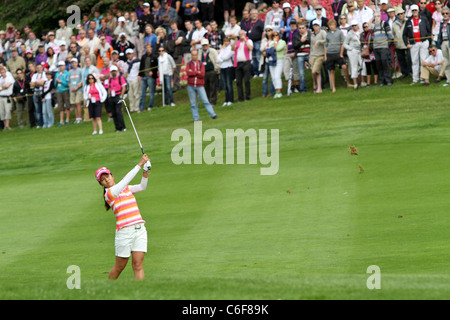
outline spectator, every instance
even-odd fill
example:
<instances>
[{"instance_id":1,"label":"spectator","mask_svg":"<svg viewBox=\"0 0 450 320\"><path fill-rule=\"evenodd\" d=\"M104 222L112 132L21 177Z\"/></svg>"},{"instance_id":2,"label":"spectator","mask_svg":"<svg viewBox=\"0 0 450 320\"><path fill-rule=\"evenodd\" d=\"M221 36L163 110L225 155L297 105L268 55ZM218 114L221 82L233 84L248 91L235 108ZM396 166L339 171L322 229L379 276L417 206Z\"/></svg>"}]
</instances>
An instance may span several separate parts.
<instances>
[{"instance_id":1,"label":"spectator","mask_svg":"<svg viewBox=\"0 0 450 320\"><path fill-rule=\"evenodd\" d=\"M282 19L283 19L283 11L280 7L280 0L273 0L272 2L272 6L271 10L267 12L265 20L265 25L271 25L273 29L273 32L279 31Z\"/></svg>"},{"instance_id":2,"label":"spectator","mask_svg":"<svg viewBox=\"0 0 450 320\"><path fill-rule=\"evenodd\" d=\"M312 8L308 10L306 15L306 19L307 19L309 26L315 20L319 20L322 18L327 18L326 14L326 10L321 10L321 12L317 12L319 11L315 9L318 7L320 7L319 0L312 0L310 1L311 7ZM326 23L325 22L324 26L327 26L327 20Z\"/></svg>"},{"instance_id":3,"label":"spectator","mask_svg":"<svg viewBox=\"0 0 450 320\"><path fill-rule=\"evenodd\" d=\"M294 16L298 24L302 24L300 23L307 24L308 22L307 18L306 20L307 13L309 10L313 10L312 6L307 3L310 1L306 0L302 0L300 4L295 7L293 12L294 14ZM352 0L348 0L350 1Z\"/></svg>"},{"instance_id":4,"label":"spectator","mask_svg":"<svg viewBox=\"0 0 450 320\"><path fill-rule=\"evenodd\" d=\"M333 16L330 20L335 20L337 23L339 17L346 2L345 0L333 0L333 3L331 3L331 8Z\"/></svg>"},{"instance_id":5,"label":"spectator","mask_svg":"<svg viewBox=\"0 0 450 320\"><path fill-rule=\"evenodd\" d=\"M241 29L247 32L248 38L253 41L252 64L252 76L260 76L260 71L259 67L261 58L261 52L260 48L264 30L264 25L263 21L258 19L258 11L255 9L251 9L250 14L250 18L248 23L241 22Z\"/></svg>"},{"instance_id":6,"label":"spectator","mask_svg":"<svg viewBox=\"0 0 450 320\"><path fill-rule=\"evenodd\" d=\"M373 18L373 10L365 5L365 1L363 0L356 0L357 2L357 6L355 9L354 17L353 19L358 21L358 29L361 29L364 22L369 22L370 24ZM350 20L348 21L352 21L354 20Z\"/></svg>"},{"instance_id":7,"label":"spectator","mask_svg":"<svg viewBox=\"0 0 450 320\"><path fill-rule=\"evenodd\" d=\"M191 107L191 111L193 118L194 122L200 120L199 113L198 114L197 95L203 104L208 113L212 119L217 119L217 115L215 113L213 108L209 102L204 88L204 80L205 70L204 66L198 59L198 51L194 48L191 53L192 60L188 63L186 67L186 71L188 78L187 90L188 92Z\"/></svg>"},{"instance_id":8,"label":"spectator","mask_svg":"<svg viewBox=\"0 0 450 320\"><path fill-rule=\"evenodd\" d=\"M403 40L403 34L405 27L407 19L405 17L405 10L399 7L396 11L396 15L397 19L394 22L392 30L393 32L395 47L396 56L397 56L401 71L402 74L401 78L404 79L412 73L411 66L411 57L410 50L408 50Z\"/></svg>"},{"instance_id":9,"label":"spectator","mask_svg":"<svg viewBox=\"0 0 450 320\"><path fill-rule=\"evenodd\" d=\"M78 61L75 57L71 59L72 68L69 72L69 78L70 100L70 104L74 105L75 111L75 124L78 124L82 122L82 107L81 107L83 100L83 93L82 89L83 85L83 74L82 70L78 66Z\"/></svg>"},{"instance_id":10,"label":"spectator","mask_svg":"<svg viewBox=\"0 0 450 320\"><path fill-rule=\"evenodd\" d=\"M348 33L344 41L344 46L347 51L347 54L349 58L349 62L351 71L351 78L353 79L353 83L354 89L358 89L358 81L359 75L361 68L362 63L361 58L361 47L359 31L359 24L358 20L353 20L351 24L352 28Z\"/></svg>"},{"instance_id":11,"label":"spectator","mask_svg":"<svg viewBox=\"0 0 450 320\"><path fill-rule=\"evenodd\" d=\"M152 48L152 50L154 53L156 49L157 37L155 33L154 34L154 29L152 25L151 24L147 24L145 28L144 45L145 47L147 44L151 44Z\"/></svg>"},{"instance_id":12,"label":"spectator","mask_svg":"<svg viewBox=\"0 0 450 320\"><path fill-rule=\"evenodd\" d=\"M344 6L341 12L341 17L344 16L346 17L346 22L350 22L356 19L355 14L355 8L357 5L356 1L350 0L348 0L346 4ZM346 35L346 32L344 32L344 35ZM350 25L349 28L350 30Z\"/></svg>"},{"instance_id":13,"label":"spectator","mask_svg":"<svg viewBox=\"0 0 450 320\"><path fill-rule=\"evenodd\" d=\"M153 5L152 12L155 18L155 20L154 25L157 27L161 26L161 24L163 20L164 11L162 10L161 1L159 0L153 0Z\"/></svg>"},{"instance_id":14,"label":"spectator","mask_svg":"<svg viewBox=\"0 0 450 320\"><path fill-rule=\"evenodd\" d=\"M69 72L65 69L66 65L65 65L64 61L59 61L58 64L59 71L55 74L55 86L57 91L56 96L57 94L57 102L60 113L60 121L58 127L69 124L71 107L70 104L69 79ZM65 122L64 119L64 114L65 116Z\"/></svg>"},{"instance_id":15,"label":"spectator","mask_svg":"<svg viewBox=\"0 0 450 320\"><path fill-rule=\"evenodd\" d=\"M223 106L230 106L234 102L233 81L233 75L234 71L233 60L234 53L231 49L231 44L230 39L225 37L223 41L223 48L219 51L217 59L218 63L220 63L221 72L220 75L222 81L223 81L225 92L225 101Z\"/></svg>"},{"instance_id":16,"label":"spectator","mask_svg":"<svg viewBox=\"0 0 450 320\"><path fill-rule=\"evenodd\" d=\"M379 3L379 9L374 11L379 11L381 17L381 21L388 21L388 15L387 11L388 7L388 0L380 0Z\"/></svg>"},{"instance_id":17,"label":"spectator","mask_svg":"<svg viewBox=\"0 0 450 320\"><path fill-rule=\"evenodd\" d=\"M146 48L146 52L141 58L140 66L139 71L140 71L139 75L141 78L141 94L139 110L143 111L145 107L146 97L146 93L148 87L149 90L149 103L147 109L149 111L153 109L154 105L154 98L156 87L157 74L158 66L158 57L153 51L151 44L147 44L145 48Z\"/></svg>"},{"instance_id":18,"label":"spectator","mask_svg":"<svg viewBox=\"0 0 450 320\"><path fill-rule=\"evenodd\" d=\"M273 42L270 48L274 48L275 58L275 63L269 65L270 73L274 86L276 93L274 96L275 99L282 97L281 88L282 90L282 76L284 61L286 50L286 42L281 39L281 35L279 31L275 31L273 35ZM267 50L266 53L267 55ZM270 62L270 57L269 60Z\"/></svg>"},{"instance_id":19,"label":"spectator","mask_svg":"<svg viewBox=\"0 0 450 320\"><path fill-rule=\"evenodd\" d=\"M68 52L66 48L66 43L64 42L62 42L60 46L60 50L58 54L57 53L56 63L57 63L61 61L65 62L67 60Z\"/></svg>"},{"instance_id":20,"label":"spectator","mask_svg":"<svg viewBox=\"0 0 450 320\"><path fill-rule=\"evenodd\" d=\"M97 31L97 35L100 39L101 36L105 36L108 43L111 45L112 42L113 32L107 25L107 21L106 18L102 18L100 21L100 27Z\"/></svg>"},{"instance_id":21,"label":"spectator","mask_svg":"<svg viewBox=\"0 0 450 320\"><path fill-rule=\"evenodd\" d=\"M293 46L296 51L298 72L299 74L299 89L301 93L306 93L306 86L305 65L309 63L309 58L311 39L311 33L307 30L306 23L308 22L301 22L298 27L299 33L295 35L294 40Z\"/></svg>"},{"instance_id":22,"label":"spectator","mask_svg":"<svg viewBox=\"0 0 450 320\"><path fill-rule=\"evenodd\" d=\"M184 13L185 21L187 20L194 21L199 18L198 17L199 10L198 7L198 0L183 0L181 5L184 9Z\"/></svg>"},{"instance_id":23,"label":"spectator","mask_svg":"<svg viewBox=\"0 0 450 320\"><path fill-rule=\"evenodd\" d=\"M124 62L126 62L127 58L125 53L127 49L134 49L134 45L129 41L127 39L126 34L122 33L119 36L119 41L117 41L113 47L119 54L119 59L123 61Z\"/></svg>"},{"instance_id":24,"label":"spectator","mask_svg":"<svg viewBox=\"0 0 450 320\"><path fill-rule=\"evenodd\" d=\"M123 60L119 59L119 53L117 50L113 50L112 53L111 58L111 66L114 65L117 67L120 74L124 74L125 73L127 69L127 65L126 64Z\"/></svg>"},{"instance_id":25,"label":"spectator","mask_svg":"<svg viewBox=\"0 0 450 320\"><path fill-rule=\"evenodd\" d=\"M127 84L125 78L119 74L119 69L114 65L110 67L111 76L108 81L109 85L108 94L108 102L110 105L115 126L115 132L121 132L119 131L125 132L126 128L123 116L122 109L122 105L121 101L125 93Z\"/></svg>"},{"instance_id":26,"label":"spectator","mask_svg":"<svg viewBox=\"0 0 450 320\"><path fill-rule=\"evenodd\" d=\"M103 61L103 67L100 71L100 80L102 84L106 91L108 91L109 87L109 78L111 77L110 66L111 68L111 63L110 58L104 56ZM107 99L105 102L105 109L108 115L109 116L108 121L109 122L113 120L112 116L112 112Z\"/></svg>"},{"instance_id":27,"label":"spectator","mask_svg":"<svg viewBox=\"0 0 450 320\"><path fill-rule=\"evenodd\" d=\"M420 64L422 65L420 78L424 79L424 86L428 86L430 84L429 80L430 74L437 77L436 83L439 83L444 76L445 78L445 61L442 54L442 51L433 44L429 48L429 56Z\"/></svg>"},{"instance_id":28,"label":"spectator","mask_svg":"<svg viewBox=\"0 0 450 320\"><path fill-rule=\"evenodd\" d=\"M201 50L201 41L206 33L207 33L207 31L203 26L203 22L202 24L201 20L197 19L194 23L195 25L195 29L193 32L191 43L191 47L195 47L198 51Z\"/></svg>"},{"instance_id":29,"label":"spectator","mask_svg":"<svg viewBox=\"0 0 450 320\"><path fill-rule=\"evenodd\" d=\"M94 12L94 16L93 20L96 24L95 31L96 31L100 30L101 26L101 21L103 18L103 16L99 10L95 10Z\"/></svg>"},{"instance_id":30,"label":"spectator","mask_svg":"<svg viewBox=\"0 0 450 320\"><path fill-rule=\"evenodd\" d=\"M46 79L46 77L42 64L36 64L36 72L31 80L30 85L34 90L33 101L34 99L35 112L35 116L37 123L37 128L41 128L43 125L43 118L42 101L41 96Z\"/></svg>"},{"instance_id":31,"label":"spectator","mask_svg":"<svg viewBox=\"0 0 450 320\"><path fill-rule=\"evenodd\" d=\"M283 9L283 16L282 20L280 24L280 32L282 37L284 37L286 33L290 31L290 23L293 19L295 22L295 17L292 10L291 6L288 2L284 2L282 7Z\"/></svg>"},{"instance_id":32,"label":"spectator","mask_svg":"<svg viewBox=\"0 0 450 320\"><path fill-rule=\"evenodd\" d=\"M27 105L27 99L26 95L29 88L29 83L25 77L25 69L20 69L20 68L16 70L16 74L17 78L14 83L12 96L16 106L17 114L17 118L18 124L21 129L24 127L23 112Z\"/></svg>"},{"instance_id":33,"label":"spectator","mask_svg":"<svg viewBox=\"0 0 450 320\"><path fill-rule=\"evenodd\" d=\"M14 82L15 82L13 77L10 72L7 71L3 66L0 70L0 120L3 121L4 126L4 130L11 130L10 124L11 116L11 97L13 93Z\"/></svg>"},{"instance_id":34,"label":"spectator","mask_svg":"<svg viewBox=\"0 0 450 320\"><path fill-rule=\"evenodd\" d=\"M25 77L25 85L27 97L27 98L28 120L31 128L35 127L37 123L36 118L36 109L34 103L34 88L31 87L30 84L33 77L36 72L36 67L33 61L29 61L27 65L27 70Z\"/></svg>"},{"instance_id":35,"label":"spectator","mask_svg":"<svg viewBox=\"0 0 450 320\"><path fill-rule=\"evenodd\" d=\"M428 24L428 27L431 31L432 23L432 14L427 8L427 1L425 0L419 0L418 5L419 3L419 14L420 18L425 18Z\"/></svg>"},{"instance_id":36,"label":"spectator","mask_svg":"<svg viewBox=\"0 0 450 320\"><path fill-rule=\"evenodd\" d=\"M263 77L262 86L263 84L263 98L270 96L275 94L275 90L273 85L272 78L270 81L270 93L269 90L269 79L270 73L269 69L268 58L266 54L266 50L273 45L273 33L272 26L268 25L269 26L265 26L265 35L261 42L261 48L260 50L262 54L262 61Z\"/></svg>"},{"instance_id":37,"label":"spectator","mask_svg":"<svg viewBox=\"0 0 450 320\"><path fill-rule=\"evenodd\" d=\"M45 51L45 46L42 42L41 44L39 44L38 52L35 59L35 64L38 65L42 64L43 63L45 64L47 61L47 55Z\"/></svg>"},{"instance_id":38,"label":"spectator","mask_svg":"<svg viewBox=\"0 0 450 320\"><path fill-rule=\"evenodd\" d=\"M251 97L251 88L250 84L251 72L251 53L253 49L253 44L251 40L247 38L245 31L241 30L239 33L239 39L232 45L232 49L235 53L234 58L234 65L235 71L236 83L238 94L238 101L243 103L244 99L249 101ZM244 95L243 85L245 85L245 97Z\"/></svg>"},{"instance_id":39,"label":"spectator","mask_svg":"<svg viewBox=\"0 0 450 320\"><path fill-rule=\"evenodd\" d=\"M317 17L321 17L311 21L310 26L311 29L314 29L312 23L313 25L313 22L319 23L320 28L326 30L328 30L328 20L327 18L322 16L321 13L321 12L325 11L322 6L318 5L314 7Z\"/></svg>"},{"instance_id":40,"label":"spectator","mask_svg":"<svg viewBox=\"0 0 450 320\"><path fill-rule=\"evenodd\" d=\"M193 33L194 31L193 26L191 21L185 21L184 25L186 30L182 45L182 51L185 64L187 64L191 59L191 52L190 54Z\"/></svg>"},{"instance_id":41,"label":"spectator","mask_svg":"<svg viewBox=\"0 0 450 320\"><path fill-rule=\"evenodd\" d=\"M403 34L403 40L406 45L407 49L410 49L411 54L412 68L413 79L412 84L418 83L420 74L421 62L426 60L427 56L429 44L429 40L428 40L431 35L431 26L428 22L425 16L419 16L419 9L417 5L411 5L412 17L407 20Z\"/></svg>"},{"instance_id":42,"label":"spectator","mask_svg":"<svg viewBox=\"0 0 450 320\"><path fill-rule=\"evenodd\" d=\"M314 93L322 93L322 86L321 71L324 60L324 47L326 40L326 32L320 28L320 21L317 19L312 22L313 30L311 38L310 62L311 66L313 79L313 85Z\"/></svg>"},{"instance_id":43,"label":"spectator","mask_svg":"<svg viewBox=\"0 0 450 320\"><path fill-rule=\"evenodd\" d=\"M144 46L144 39L147 25L152 25L152 27L155 23L155 19L153 15L150 10L150 4L146 1L143 5L143 12L140 16L138 20L139 30L139 37L141 45L142 46Z\"/></svg>"},{"instance_id":44,"label":"spectator","mask_svg":"<svg viewBox=\"0 0 450 320\"><path fill-rule=\"evenodd\" d=\"M378 84L378 71L375 59L375 56L373 52L373 30L369 28L369 22L364 22L363 25L363 31L360 37L362 56L362 61L365 65L365 71L363 67L362 75L362 79L361 86L370 86L371 82L372 74L374 78L374 84ZM364 78L364 77L366 77L366 82Z\"/></svg>"},{"instance_id":45,"label":"spectator","mask_svg":"<svg viewBox=\"0 0 450 320\"><path fill-rule=\"evenodd\" d=\"M437 0L434 4L436 9L432 14L432 28L431 28L433 36L432 40L435 42L439 41L438 40L439 30L441 23L443 19L442 10L442 4L440 0Z\"/></svg>"},{"instance_id":46,"label":"spectator","mask_svg":"<svg viewBox=\"0 0 450 320\"><path fill-rule=\"evenodd\" d=\"M163 95L164 99L163 106L168 105L175 106L172 89L171 85L173 72L175 71L176 67L175 63L172 57L165 51L164 47L159 47L158 52L159 52L158 65L159 74L161 85L163 89Z\"/></svg>"},{"instance_id":47,"label":"spectator","mask_svg":"<svg viewBox=\"0 0 450 320\"><path fill-rule=\"evenodd\" d=\"M166 29L163 27L158 27L157 29L156 27L155 33L157 37L156 44L156 48L163 47L166 39L167 33Z\"/></svg>"},{"instance_id":48,"label":"spectator","mask_svg":"<svg viewBox=\"0 0 450 320\"><path fill-rule=\"evenodd\" d=\"M294 38L299 32L297 25L296 19L290 19L290 26L289 31L285 32L284 40L286 41L286 55L284 61L284 69L283 71L286 79L292 78L291 86L290 90L295 93L299 92L299 76L296 56L296 52L293 45ZM292 75L291 72L291 67L292 69Z\"/></svg>"},{"instance_id":49,"label":"spectator","mask_svg":"<svg viewBox=\"0 0 450 320\"><path fill-rule=\"evenodd\" d=\"M171 7L168 0L163 0L161 10L162 14L160 17L160 21L159 25L165 28L168 34L170 35L172 31L170 27L170 22L173 21L177 22L178 20L178 16L177 12L175 8Z\"/></svg>"},{"instance_id":50,"label":"spectator","mask_svg":"<svg viewBox=\"0 0 450 320\"><path fill-rule=\"evenodd\" d=\"M119 37L119 35L124 34L126 35L128 39L130 39L133 31L132 30L127 23L125 17L122 16L118 18L118 24L116 28L113 33L116 37Z\"/></svg>"},{"instance_id":51,"label":"spectator","mask_svg":"<svg viewBox=\"0 0 450 320\"><path fill-rule=\"evenodd\" d=\"M89 74L87 77L86 83L84 87L84 99L87 103L89 112L89 116L92 121L93 129L92 136L97 134L101 135L103 134L102 121L101 117L102 113L102 103L107 99L107 93L105 89L101 83L96 78L93 74ZM98 132L96 131L98 127Z\"/></svg>"},{"instance_id":52,"label":"spectator","mask_svg":"<svg viewBox=\"0 0 450 320\"><path fill-rule=\"evenodd\" d=\"M140 56L144 52L144 48L141 45L139 38L139 32L140 28L138 22L137 14L135 12L131 12L130 15L130 21L128 22L128 26L129 26L132 32L130 37L130 41L134 44L136 53Z\"/></svg>"},{"instance_id":53,"label":"spectator","mask_svg":"<svg viewBox=\"0 0 450 320\"><path fill-rule=\"evenodd\" d=\"M218 26L217 21L214 20L210 21L211 31L205 34L205 37L209 42L210 47L218 51L222 48L223 44L223 39L224 41L225 36L224 32L222 30L218 30Z\"/></svg>"},{"instance_id":54,"label":"spectator","mask_svg":"<svg viewBox=\"0 0 450 320\"><path fill-rule=\"evenodd\" d=\"M54 88L53 74L50 72L46 72L46 80L43 87L43 92L39 98L42 99L42 104L43 124L43 128L51 128L54 124L54 118L52 102L52 91Z\"/></svg>"},{"instance_id":55,"label":"spectator","mask_svg":"<svg viewBox=\"0 0 450 320\"><path fill-rule=\"evenodd\" d=\"M245 10L250 12L251 10L256 9L258 13L267 9L267 4L262 0L252 0L251 2L247 2L244 8L244 10Z\"/></svg>"},{"instance_id":56,"label":"spectator","mask_svg":"<svg viewBox=\"0 0 450 320\"><path fill-rule=\"evenodd\" d=\"M96 35L96 31L93 29L89 29L87 32L88 37L88 41L85 46L87 46L91 49L90 50L89 54L93 54L96 55L97 53L98 47L100 43L100 41L98 37Z\"/></svg>"},{"instance_id":57,"label":"spectator","mask_svg":"<svg viewBox=\"0 0 450 320\"><path fill-rule=\"evenodd\" d=\"M114 31L117 26L117 22L116 19L111 11L108 11L106 14L105 18L107 22L107 27L112 31L110 32Z\"/></svg>"},{"instance_id":58,"label":"spectator","mask_svg":"<svg viewBox=\"0 0 450 320\"><path fill-rule=\"evenodd\" d=\"M170 25L171 33L166 37L166 41L164 46L167 53L172 56L176 65L175 71L173 75L173 92L181 90L180 78L180 74L183 56L182 53L182 45L184 37L184 32L178 29L178 25L176 20L171 20Z\"/></svg>"},{"instance_id":59,"label":"spectator","mask_svg":"<svg viewBox=\"0 0 450 320\"><path fill-rule=\"evenodd\" d=\"M231 41L232 46L239 37L240 32L241 28L237 23L237 20L235 16L230 16L229 20L230 22L230 24L225 28L224 32L225 36L229 38Z\"/></svg>"},{"instance_id":60,"label":"spectator","mask_svg":"<svg viewBox=\"0 0 450 320\"><path fill-rule=\"evenodd\" d=\"M60 19L58 23L59 23L59 29L56 30L56 40L58 44L65 43L67 46L69 43L71 35L72 37L73 32L74 31L70 28L66 26L66 23L64 19Z\"/></svg>"},{"instance_id":61,"label":"spectator","mask_svg":"<svg viewBox=\"0 0 450 320\"><path fill-rule=\"evenodd\" d=\"M46 72L48 72L53 73L57 71L57 56L54 51L52 47L48 47L47 52L46 50L47 58L47 62L45 65Z\"/></svg>"},{"instance_id":62,"label":"spectator","mask_svg":"<svg viewBox=\"0 0 450 320\"><path fill-rule=\"evenodd\" d=\"M81 54L78 50L78 47L76 43L71 43L69 47L69 53L67 54L66 63L66 64L70 64L71 60L71 59L75 58L78 60L76 61L81 61Z\"/></svg>"},{"instance_id":63,"label":"spectator","mask_svg":"<svg viewBox=\"0 0 450 320\"><path fill-rule=\"evenodd\" d=\"M126 53L127 57L127 69L126 78L128 85L128 92L129 106L130 112L139 112L140 93L141 95L140 87L140 83L138 78L139 74L140 64L140 59L136 57L134 49L127 49Z\"/></svg>"},{"instance_id":64,"label":"spectator","mask_svg":"<svg viewBox=\"0 0 450 320\"><path fill-rule=\"evenodd\" d=\"M336 20L332 19L328 21L329 32L327 32L326 39L326 44L324 50L324 59L326 68L329 72L329 76L331 85L332 93L336 92L335 79L335 72L336 64L343 71L346 76L346 82L349 83L349 79L346 62L344 58L344 48L343 43L345 38L341 30L337 29L337 25Z\"/></svg>"},{"instance_id":65,"label":"spectator","mask_svg":"<svg viewBox=\"0 0 450 320\"><path fill-rule=\"evenodd\" d=\"M217 90L218 74L220 71L220 66L217 60L218 52L214 49L209 47L209 41L204 38L201 42L202 47L201 56L201 61L205 67L205 83L204 87L209 101L214 108L217 102Z\"/></svg>"},{"instance_id":66,"label":"spectator","mask_svg":"<svg viewBox=\"0 0 450 320\"><path fill-rule=\"evenodd\" d=\"M375 59L377 66L379 77L379 85L381 86L385 85L392 86L391 67L391 59L389 47L389 43L393 38L391 29L389 25L386 21L381 20L381 15L379 11L374 13L374 21L372 26L373 34L373 44Z\"/></svg>"},{"instance_id":67,"label":"spectator","mask_svg":"<svg viewBox=\"0 0 450 320\"><path fill-rule=\"evenodd\" d=\"M230 25L229 18L230 16L234 16L235 14L235 0L223 0L222 7L222 8L224 11L224 28L228 27Z\"/></svg>"},{"instance_id":68,"label":"spectator","mask_svg":"<svg viewBox=\"0 0 450 320\"><path fill-rule=\"evenodd\" d=\"M26 69L25 59L18 55L18 53L17 49L13 48L11 51L11 57L7 62L6 64L7 68L11 74L11 75L15 75L15 80L17 79L18 75L16 71L19 69L24 70Z\"/></svg>"},{"instance_id":69,"label":"spectator","mask_svg":"<svg viewBox=\"0 0 450 320\"><path fill-rule=\"evenodd\" d=\"M34 56L38 50L40 42L40 40L36 38L36 36L34 32L30 31L30 32L28 35L28 39L26 40L25 45L27 50L31 50Z\"/></svg>"},{"instance_id":70,"label":"spectator","mask_svg":"<svg viewBox=\"0 0 450 320\"><path fill-rule=\"evenodd\" d=\"M449 46L450 32L450 10L447 6L442 9L443 20L440 26L440 30L437 43L440 48L441 48L442 52L445 62L445 69L446 83L442 85L447 87L450 83L450 50Z\"/></svg>"},{"instance_id":71,"label":"spectator","mask_svg":"<svg viewBox=\"0 0 450 320\"><path fill-rule=\"evenodd\" d=\"M100 35L99 40L100 38L100 42L98 46L96 58L97 58L97 62L96 67L100 70L104 68L104 59L107 58L110 60L112 54L113 48L106 40L106 36L102 35Z\"/></svg>"}]
</instances>

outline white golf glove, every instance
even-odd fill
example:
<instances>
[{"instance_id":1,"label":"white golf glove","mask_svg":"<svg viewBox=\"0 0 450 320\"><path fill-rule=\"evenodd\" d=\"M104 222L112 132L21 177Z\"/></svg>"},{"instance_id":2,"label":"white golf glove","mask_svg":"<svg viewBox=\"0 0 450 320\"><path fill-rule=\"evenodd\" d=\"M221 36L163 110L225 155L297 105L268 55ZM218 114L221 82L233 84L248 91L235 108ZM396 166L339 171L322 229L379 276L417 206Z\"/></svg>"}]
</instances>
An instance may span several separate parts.
<instances>
[{"instance_id":1,"label":"white golf glove","mask_svg":"<svg viewBox=\"0 0 450 320\"><path fill-rule=\"evenodd\" d=\"M151 169L151 165L150 161L147 161L143 166L143 170L146 172L150 171Z\"/></svg>"}]
</instances>

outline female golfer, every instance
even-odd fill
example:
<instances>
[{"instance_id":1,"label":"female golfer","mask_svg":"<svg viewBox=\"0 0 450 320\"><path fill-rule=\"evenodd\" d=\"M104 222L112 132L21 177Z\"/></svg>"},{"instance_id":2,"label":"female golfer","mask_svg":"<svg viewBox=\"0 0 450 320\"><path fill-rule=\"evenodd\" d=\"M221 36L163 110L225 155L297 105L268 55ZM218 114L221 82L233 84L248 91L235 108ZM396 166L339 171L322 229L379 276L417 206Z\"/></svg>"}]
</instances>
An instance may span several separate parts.
<instances>
[{"instance_id":1,"label":"female golfer","mask_svg":"<svg viewBox=\"0 0 450 320\"><path fill-rule=\"evenodd\" d=\"M136 280L144 278L143 262L144 256L147 251L147 235L143 220L139 211L136 200L133 194L145 190L148 182L148 172L151 166L148 156L144 154L139 162L120 182L116 184L112 173L105 167L99 168L95 173L96 178L100 185L104 186L104 194L105 206L107 210L112 209L116 218L116 225L115 248L116 263L109 273L109 279L117 279L127 264L130 254L132 257L132 266ZM140 185L128 185L140 170L143 166L143 176Z\"/></svg>"}]
</instances>

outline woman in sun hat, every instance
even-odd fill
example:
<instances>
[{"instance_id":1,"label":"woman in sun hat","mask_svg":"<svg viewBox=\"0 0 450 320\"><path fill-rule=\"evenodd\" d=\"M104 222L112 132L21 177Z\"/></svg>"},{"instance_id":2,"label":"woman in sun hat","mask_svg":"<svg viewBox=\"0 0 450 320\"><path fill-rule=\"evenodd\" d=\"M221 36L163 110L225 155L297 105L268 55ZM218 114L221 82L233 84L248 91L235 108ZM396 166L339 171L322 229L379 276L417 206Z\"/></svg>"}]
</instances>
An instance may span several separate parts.
<instances>
[{"instance_id":1,"label":"woman in sun hat","mask_svg":"<svg viewBox=\"0 0 450 320\"><path fill-rule=\"evenodd\" d=\"M114 267L109 271L109 279L113 280L117 279L126 266L130 256L132 257L132 265L136 281L144 278L143 264L144 256L147 251L147 234L144 221L140 213L134 194L145 190L147 186L149 171L151 167L150 160L146 154L144 154L138 164L129 172L125 176L121 181L116 184L113 175L110 170L105 167L99 168L95 173L96 180L104 189L103 194L106 210L112 209L115 215L116 219L115 252L116 260ZM143 176L139 185L128 185L143 167Z\"/></svg>"}]
</instances>

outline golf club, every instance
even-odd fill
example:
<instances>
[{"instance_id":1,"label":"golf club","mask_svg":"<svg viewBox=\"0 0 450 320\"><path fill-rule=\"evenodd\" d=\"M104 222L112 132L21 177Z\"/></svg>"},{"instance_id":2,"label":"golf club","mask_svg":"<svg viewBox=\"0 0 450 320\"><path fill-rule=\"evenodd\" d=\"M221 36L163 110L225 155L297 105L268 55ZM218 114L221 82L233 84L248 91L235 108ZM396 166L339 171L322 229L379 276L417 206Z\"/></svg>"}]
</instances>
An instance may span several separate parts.
<instances>
[{"instance_id":1,"label":"golf club","mask_svg":"<svg viewBox=\"0 0 450 320\"><path fill-rule=\"evenodd\" d=\"M117 102L119 103L123 103L123 106L124 104L126 110L135 133L137 139L141 150L143 155L144 154L145 154L143 147L140 140L137 132L135 126L128 108L124 99L122 99Z\"/></svg>"}]
</instances>

